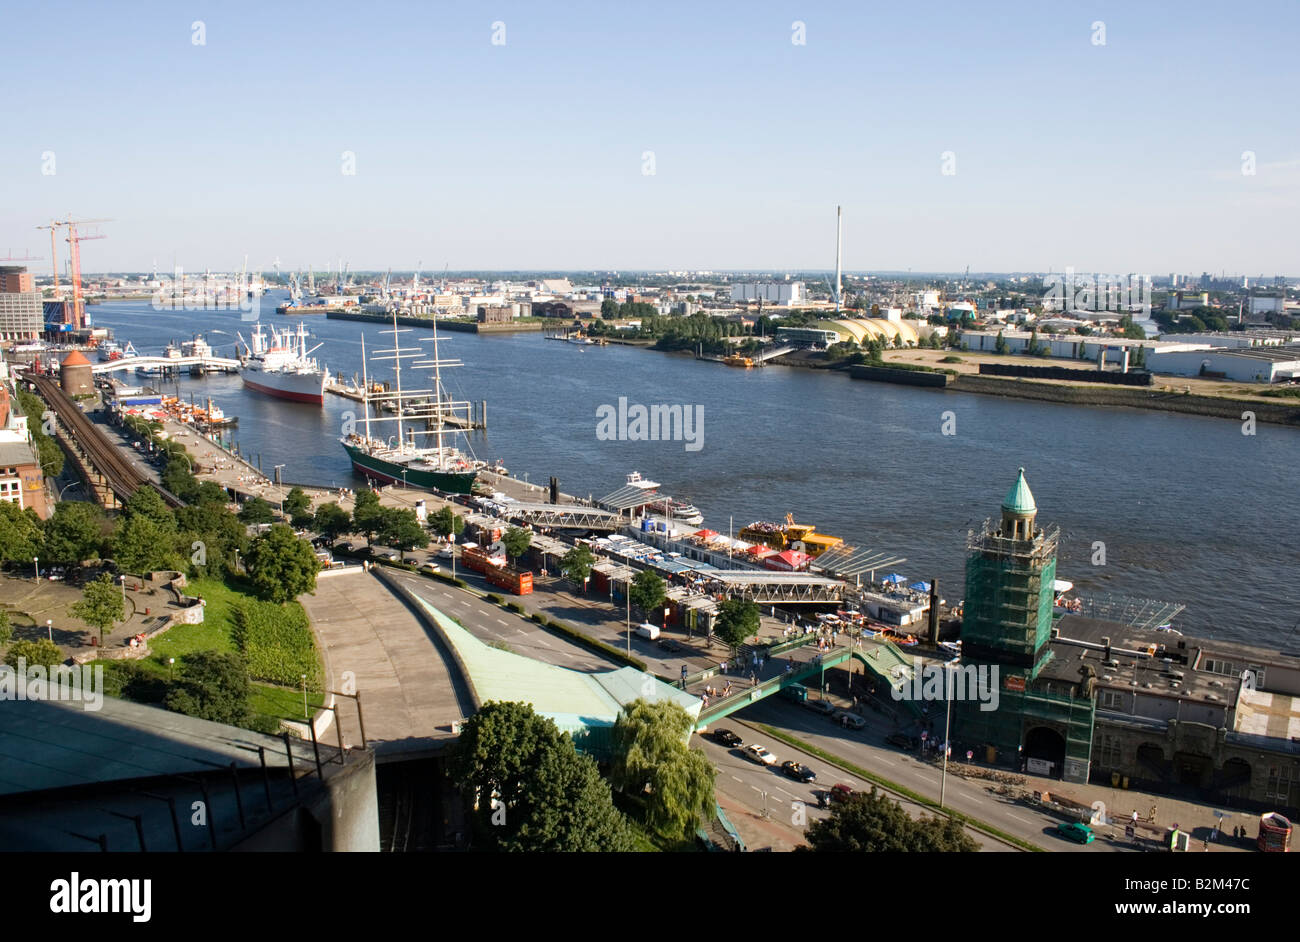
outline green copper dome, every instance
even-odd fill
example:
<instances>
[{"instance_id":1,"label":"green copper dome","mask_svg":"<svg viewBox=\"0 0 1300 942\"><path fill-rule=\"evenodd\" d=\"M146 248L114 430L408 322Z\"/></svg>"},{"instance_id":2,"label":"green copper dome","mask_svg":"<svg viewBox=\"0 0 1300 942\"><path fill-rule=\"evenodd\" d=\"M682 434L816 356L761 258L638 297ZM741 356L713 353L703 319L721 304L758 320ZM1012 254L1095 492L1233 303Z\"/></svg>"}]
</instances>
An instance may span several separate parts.
<instances>
[{"instance_id":1,"label":"green copper dome","mask_svg":"<svg viewBox=\"0 0 1300 942\"><path fill-rule=\"evenodd\" d=\"M1023 515L1036 513L1036 506L1033 496L1025 479L1024 468L1020 468L1018 478L1016 482L1007 494L1002 504L1002 509L1012 514Z\"/></svg>"}]
</instances>

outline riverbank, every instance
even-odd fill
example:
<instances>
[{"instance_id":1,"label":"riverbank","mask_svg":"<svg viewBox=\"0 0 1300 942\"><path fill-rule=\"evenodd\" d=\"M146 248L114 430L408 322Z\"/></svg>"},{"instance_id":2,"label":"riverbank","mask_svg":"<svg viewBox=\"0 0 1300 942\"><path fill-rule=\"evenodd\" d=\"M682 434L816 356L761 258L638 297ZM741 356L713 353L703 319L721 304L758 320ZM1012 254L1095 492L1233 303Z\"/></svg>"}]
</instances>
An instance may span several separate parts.
<instances>
[{"instance_id":1,"label":"riverbank","mask_svg":"<svg viewBox=\"0 0 1300 942\"><path fill-rule=\"evenodd\" d=\"M497 324L481 324L475 321L456 320L441 318L437 318L436 323L440 329L458 332L481 334L528 332L539 332L550 326L545 320L517 320L511 323ZM350 311L332 310L325 313L326 319L356 321L383 324L390 324L394 321L392 315L378 314ZM399 325L428 328L432 328L436 321L431 317L411 315L398 315L396 319ZM562 326L558 320L554 326Z\"/></svg>"}]
</instances>

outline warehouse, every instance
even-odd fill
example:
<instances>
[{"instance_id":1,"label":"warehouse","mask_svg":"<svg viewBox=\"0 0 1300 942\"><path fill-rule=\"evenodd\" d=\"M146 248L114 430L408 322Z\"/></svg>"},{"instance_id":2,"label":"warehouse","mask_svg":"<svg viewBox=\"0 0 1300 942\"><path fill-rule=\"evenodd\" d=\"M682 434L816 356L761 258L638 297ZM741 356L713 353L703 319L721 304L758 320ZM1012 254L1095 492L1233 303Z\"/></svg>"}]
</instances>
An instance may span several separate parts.
<instances>
[{"instance_id":1,"label":"warehouse","mask_svg":"<svg viewBox=\"0 0 1300 942\"><path fill-rule=\"evenodd\" d=\"M1150 351L1147 356L1147 366L1152 372L1182 376L1217 378L1240 382L1275 383L1300 380L1300 346L1239 349L1218 348L1187 351Z\"/></svg>"}]
</instances>

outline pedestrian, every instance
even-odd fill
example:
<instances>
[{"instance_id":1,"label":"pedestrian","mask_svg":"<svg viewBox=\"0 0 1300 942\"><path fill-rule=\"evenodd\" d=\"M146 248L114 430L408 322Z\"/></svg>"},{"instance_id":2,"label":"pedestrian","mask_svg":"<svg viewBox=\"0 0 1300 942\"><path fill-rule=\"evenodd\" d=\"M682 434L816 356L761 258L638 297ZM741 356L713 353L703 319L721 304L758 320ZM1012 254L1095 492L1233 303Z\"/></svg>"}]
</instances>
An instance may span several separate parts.
<instances>
[{"instance_id":1,"label":"pedestrian","mask_svg":"<svg viewBox=\"0 0 1300 942\"><path fill-rule=\"evenodd\" d=\"M756 675L752 671L750 676L751 682L751 687L756 686Z\"/></svg>"}]
</instances>

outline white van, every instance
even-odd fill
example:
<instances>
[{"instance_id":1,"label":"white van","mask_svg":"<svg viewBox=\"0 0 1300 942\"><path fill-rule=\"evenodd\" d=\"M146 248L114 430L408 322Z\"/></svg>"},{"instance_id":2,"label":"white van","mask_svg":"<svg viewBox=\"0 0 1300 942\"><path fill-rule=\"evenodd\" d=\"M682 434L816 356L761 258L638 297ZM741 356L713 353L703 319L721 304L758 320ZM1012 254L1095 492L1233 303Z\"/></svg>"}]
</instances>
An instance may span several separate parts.
<instances>
[{"instance_id":1,"label":"white van","mask_svg":"<svg viewBox=\"0 0 1300 942\"><path fill-rule=\"evenodd\" d=\"M648 623L642 623L637 627L636 632L639 636L651 640L656 640L660 637L661 631L659 626Z\"/></svg>"}]
</instances>

